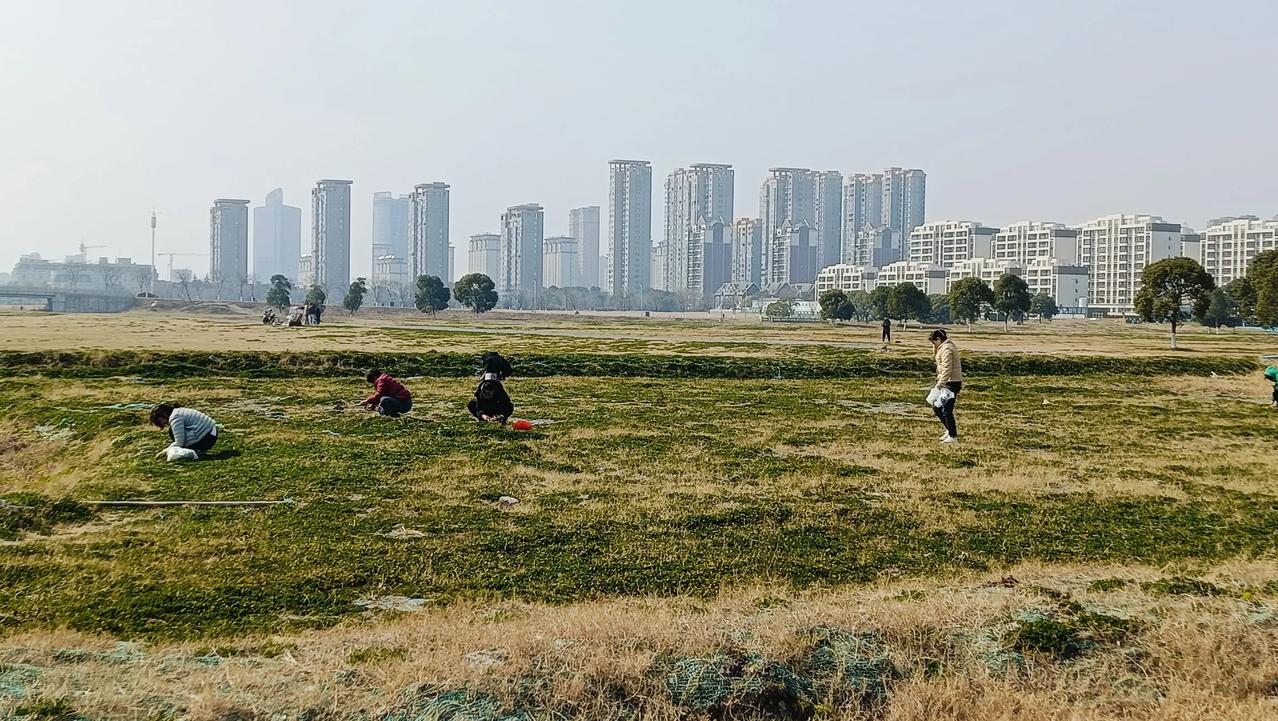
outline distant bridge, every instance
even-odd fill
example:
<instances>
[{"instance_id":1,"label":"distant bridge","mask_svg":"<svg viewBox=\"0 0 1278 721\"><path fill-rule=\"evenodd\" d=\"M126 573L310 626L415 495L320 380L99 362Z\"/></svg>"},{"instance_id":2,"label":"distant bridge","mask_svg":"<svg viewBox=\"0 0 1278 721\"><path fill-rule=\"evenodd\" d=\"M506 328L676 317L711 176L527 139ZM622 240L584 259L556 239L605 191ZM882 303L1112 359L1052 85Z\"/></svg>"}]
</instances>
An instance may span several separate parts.
<instances>
[{"instance_id":1,"label":"distant bridge","mask_svg":"<svg viewBox=\"0 0 1278 721\"><path fill-rule=\"evenodd\" d=\"M83 312L110 313L126 311L136 306L138 299L133 295L122 293L112 293L93 291L89 292L71 291L63 289L0 285L0 300L13 300L24 301L28 299L42 301L46 311L55 312Z\"/></svg>"}]
</instances>

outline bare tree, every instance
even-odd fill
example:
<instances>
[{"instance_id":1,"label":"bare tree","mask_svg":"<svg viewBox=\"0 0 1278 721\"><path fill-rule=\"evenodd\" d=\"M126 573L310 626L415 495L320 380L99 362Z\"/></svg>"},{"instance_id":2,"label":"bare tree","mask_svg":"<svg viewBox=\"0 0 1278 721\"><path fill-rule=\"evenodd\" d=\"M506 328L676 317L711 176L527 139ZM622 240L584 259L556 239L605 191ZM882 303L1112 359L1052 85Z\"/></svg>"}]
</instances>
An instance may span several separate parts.
<instances>
[{"instance_id":1,"label":"bare tree","mask_svg":"<svg viewBox=\"0 0 1278 721\"><path fill-rule=\"evenodd\" d=\"M374 283L371 288L373 295L373 301L374 305L386 307L391 304L394 292L393 284L385 278L381 278Z\"/></svg>"},{"instance_id":2,"label":"bare tree","mask_svg":"<svg viewBox=\"0 0 1278 721\"><path fill-rule=\"evenodd\" d=\"M109 292L120 288L122 274L119 267L108 264L100 267L103 283L103 288Z\"/></svg>"},{"instance_id":3,"label":"bare tree","mask_svg":"<svg viewBox=\"0 0 1278 721\"><path fill-rule=\"evenodd\" d=\"M192 271L184 269L178 269L174 274L185 297L188 302L192 301L191 293Z\"/></svg>"},{"instance_id":4,"label":"bare tree","mask_svg":"<svg viewBox=\"0 0 1278 721\"><path fill-rule=\"evenodd\" d=\"M84 269L78 264L72 263L68 263L64 270L64 274L70 287L71 292L75 293L80 283L84 276Z\"/></svg>"}]
</instances>

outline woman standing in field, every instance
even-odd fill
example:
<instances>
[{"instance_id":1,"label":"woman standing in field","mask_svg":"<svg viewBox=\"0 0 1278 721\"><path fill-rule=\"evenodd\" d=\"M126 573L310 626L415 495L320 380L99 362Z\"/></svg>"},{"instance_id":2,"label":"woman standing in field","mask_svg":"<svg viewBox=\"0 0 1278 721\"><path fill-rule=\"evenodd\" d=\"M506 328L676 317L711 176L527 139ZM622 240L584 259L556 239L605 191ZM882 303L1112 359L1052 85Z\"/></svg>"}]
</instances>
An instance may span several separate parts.
<instances>
[{"instance_id":1,"label":"woman standing in field","mask_svg":"<svg viewBox=\"0 0 1278 721\"><path fill-rule=\"evenodd\" d=\"M949 389L952 394L940 407L934 407L934 412L946 429L946 434L941 438L941 443L956 443L958 439L955 415L955 407L957 398L961 389L963 377L960 356L956 345L949 340L945 331L938 328L932 332L929 338L933 346L937 372L936 389Z\"/></svg>"}]
</instances>

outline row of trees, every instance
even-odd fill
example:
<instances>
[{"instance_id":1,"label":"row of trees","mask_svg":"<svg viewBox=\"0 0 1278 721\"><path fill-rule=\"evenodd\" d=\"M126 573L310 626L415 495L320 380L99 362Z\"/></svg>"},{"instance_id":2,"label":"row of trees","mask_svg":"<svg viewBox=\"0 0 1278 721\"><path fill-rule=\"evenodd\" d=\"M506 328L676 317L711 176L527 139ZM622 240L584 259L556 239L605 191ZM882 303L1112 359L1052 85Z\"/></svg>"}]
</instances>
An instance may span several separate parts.
<instances>
[{"instance_id":1,"label":"row of trees","mask_svg":"<svg viewBox=\"0 0 1278 721\"><path fill-rule=\"evenodd\" d=\"M992 287L980 278L966 278L955 283L948 294L928 295L911 283L876 287L873 292L832 290L824 291L818 299L822 317L829 320L854 320L867 321L880 318L888 318L904 324L910 320L927 323L965 322L968 326L981 319L1000 314L1006 327L1009 320L1021 322L1031 313L1041 320L1050 320L1059 310L1053 298L1045 293L1031 295L1024 280L1014 274L1004 274Z\"/></svg>"},{"instance_id":2,"label":"row of trees","mask_svg":"<svg viewBox=\"0 0 1278 721\"><path fill-rule=\"evenodd\" d=\"M433 313L446 309L454 298L463 306L477 313L483 313L495 307L498 300L494 282L486 274L472 273L461 278L450 290L439 277L426 275L418 277L414 286L414 303L419 311ZM274 275L271 279L267 297L268 304L282 310L291 304L293 285L284 275ZM341 303L351 316L362 308L365 297L370 291L367 279L360 277L351 283ZM308 290L304 302L309 305L324 306L328 300L324 288L313 284Z\"/></svg>"}]
</instances>

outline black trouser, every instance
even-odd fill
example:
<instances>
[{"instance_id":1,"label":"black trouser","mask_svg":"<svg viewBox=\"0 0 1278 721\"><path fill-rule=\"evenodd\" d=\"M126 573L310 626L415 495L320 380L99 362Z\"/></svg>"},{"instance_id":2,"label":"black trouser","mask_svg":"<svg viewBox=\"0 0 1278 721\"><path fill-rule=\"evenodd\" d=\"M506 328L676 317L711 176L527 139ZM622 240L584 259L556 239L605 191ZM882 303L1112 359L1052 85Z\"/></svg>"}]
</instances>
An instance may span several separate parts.
<instances>
[{"instance_id":1,"label":"black trouser","mask_svg":"<svg viewBox=\"0 0 1278 721\"><path fill-rule=\"evenodd\" d=\"M882 342L891 342L891 328L885 327L882 331Z\"/></svg>"},{"instance_id":2,"label":"black trouser","mask_svg":"<svg viewBox=\"0 0 1278 721\"><path fill-rule=\"evenodd\" d=\"M184 447L197 452L202 453L206 452L212 448L216 442L217 438L216 433L210 432L194 443L190 443ZM173 440L173 434L170 428L169 433L171 440Z\"/></svg>"},{"instance_id":3,"label":"black trouser","mask_svg":"<svg viewBox=\"0 0 1278 721\"><path fill-rule=\"evenodd\" d=\"M468 404L468 410L476 420L485 421L483 417L485 415L504 424L508 417L499 413L495 414L487 412L480 407L478 399L472 398Z\"/></svg>"},{"instance_id":4,"label":"black trouser","mask_svg":"<svg viewBox=\"0 0 1278 721\"><path fill-rule=\"evenodd\" d=\"M947 382L947 386L954 395L940 407L933 407L934 413L942 423L950 436L957 438L958 434L956 425L955 412L955 404L961 388L962 383L958 381Z\"/></svg>"}]
</instances>

